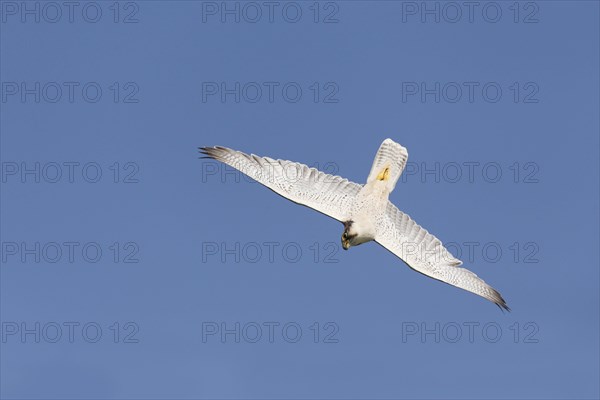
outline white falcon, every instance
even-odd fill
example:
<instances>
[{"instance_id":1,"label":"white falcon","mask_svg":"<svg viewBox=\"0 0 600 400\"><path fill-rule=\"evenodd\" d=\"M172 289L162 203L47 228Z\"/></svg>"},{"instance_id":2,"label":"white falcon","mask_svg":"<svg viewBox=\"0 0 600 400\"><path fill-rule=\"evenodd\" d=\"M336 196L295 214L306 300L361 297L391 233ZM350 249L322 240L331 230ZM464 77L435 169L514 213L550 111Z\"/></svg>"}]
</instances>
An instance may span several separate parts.
<instances>
[{"instance_id":1,"label":"white falcon","mask_svg":"<svg viewBox=\"0 0 600 400\"><path fill-rule=\"evenodd\" d=\"M341 239L344 249L374 240L401 259L411 268L430 277L471 292L490 300L502 309L510 310L500 293L487 284L474 273L460 266L462 262L451 255L438 239L420 226L388 200L405 166L408 156L406 148L387 138L380 146L365 185L357 184L339 176L331 175L299 163L247 154L224 147L200 147L201 152L211 158L232 166L280 195L294 202L314 209L343 223L344 229Z\"/></svg>"}]
</instances>

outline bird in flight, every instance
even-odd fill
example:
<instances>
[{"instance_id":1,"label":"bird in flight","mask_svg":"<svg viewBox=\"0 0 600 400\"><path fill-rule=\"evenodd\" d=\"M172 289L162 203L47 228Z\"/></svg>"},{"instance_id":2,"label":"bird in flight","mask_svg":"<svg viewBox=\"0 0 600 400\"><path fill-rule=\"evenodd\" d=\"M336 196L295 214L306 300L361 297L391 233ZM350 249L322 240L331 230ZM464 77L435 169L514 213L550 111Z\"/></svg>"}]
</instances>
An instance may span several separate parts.
<instances>
[{"instance_id":1,"label":"bird in flight","mask_svg":"<svg viewBox=\"0 0 600 400\"><path fill-rule=\"evenodd\" d=\"M406 164L408 156L406 148L390 139L385 139L378 149L365 185L352 182L342 177L328 174L300 163L249 154L223 147L200 147L200 151L207 157L220 161L240 171L285 198L318 211L343 223L344 229L341 239L344 250L371 241L375 241L401 259L411 268L427 276L476 294L494 303L503 310L510 310L501 294L469 270L460 267L463 262L456 258L442 245L441 241L420 226L388 200Z\"/></svg>"}]
</instances>

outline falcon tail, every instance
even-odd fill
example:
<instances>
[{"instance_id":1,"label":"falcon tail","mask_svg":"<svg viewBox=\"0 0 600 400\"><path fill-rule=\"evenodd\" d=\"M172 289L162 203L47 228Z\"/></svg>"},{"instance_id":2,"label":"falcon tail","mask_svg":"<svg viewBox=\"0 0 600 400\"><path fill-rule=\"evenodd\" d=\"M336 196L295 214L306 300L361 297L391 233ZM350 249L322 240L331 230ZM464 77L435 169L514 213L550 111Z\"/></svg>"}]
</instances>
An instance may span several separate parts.
<instances>
[{"instance_id":1,"label":"falcon tail","mask_svg":"<svg viewBox=\"0 0 600 400\"><path fill-rule=\"evenodd\" d=\"M369 175L367 179L367 183L374 181L381 181L386 182L388 192L392 192L403 170L408 157L407 149L390 139L385 139L380 146L376 155Z\"/></svg>"}]
</instances>

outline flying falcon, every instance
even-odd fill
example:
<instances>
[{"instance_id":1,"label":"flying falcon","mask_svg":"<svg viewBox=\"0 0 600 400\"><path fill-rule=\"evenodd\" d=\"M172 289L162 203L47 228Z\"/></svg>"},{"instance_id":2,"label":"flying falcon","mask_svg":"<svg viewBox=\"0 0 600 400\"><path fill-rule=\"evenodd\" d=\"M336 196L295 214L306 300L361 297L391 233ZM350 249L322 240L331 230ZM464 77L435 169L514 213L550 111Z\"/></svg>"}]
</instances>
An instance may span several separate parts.
<instances>
[{"instance_id":1,"label":"flying falcon","mask_svg":"<svg viewBox=\"0 0 600 400\"><path fill-rule=\"evenodd\" d=\"M294 202L314 209L343 223L344 229L341 239L344 250L374 240L401 259L411 268L425 275L484 297L501 308L510 311L500 293L487 284L474 273L460 266L462 262L454 257L437 238L416 223L388 200L406 164L408 156L406 148L387 138L381 145L376 155L366 183L362 185L338 176L328 174L299 163L247 154L224 147L200 147L201 152L208 157L222 162L237 169L278 194Z\"/></svg>"}]
</instances>

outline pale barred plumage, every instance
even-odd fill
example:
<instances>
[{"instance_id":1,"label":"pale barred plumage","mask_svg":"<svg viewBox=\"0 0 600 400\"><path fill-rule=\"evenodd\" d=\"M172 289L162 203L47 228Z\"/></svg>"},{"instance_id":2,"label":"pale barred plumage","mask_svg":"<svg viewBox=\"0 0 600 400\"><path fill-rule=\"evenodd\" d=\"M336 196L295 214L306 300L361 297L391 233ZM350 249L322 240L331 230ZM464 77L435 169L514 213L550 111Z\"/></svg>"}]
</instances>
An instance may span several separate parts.
<instances>
[{"instance_id":1,"label":"pale barred plumage","mask_svg":"<svg viewBox=\"0 0 600 400\"><path fill-rule=\"evenodd\" d=\"M327 174L299 163L250 155L223 147L202 147L201 151L210 158L216 159L237 169L287 199L314 209L343 223L345 228L342 237L342 244L344 249L374 240L407 263L411 268L425 275L484 297L503 309L510 310L499 293L469 270L459 267L463 263L451 255L438 239L416 223L388 200L389 193L393 190L406 164L408 154L406 149L389 138L380 145L365 186L358 184L341 177Z\"/></svg>"},{"instance_id":2,"label":"pale barred plumage","mask_svg":"<svg viewBox=\"0 0 600 400\"><path fill-rule=\"evenodd\" d=\"M252 154L250 155L223 147L201 148L202 152L211 158L218 160L235 168L282 196L294 202L311 208L340 221L344 221L348 216L347 211L362 186L338 176L327 174L303 164L284 160L276 160L266 157L260 157Z\"/></svg>"}]
</instances>

